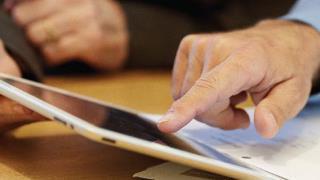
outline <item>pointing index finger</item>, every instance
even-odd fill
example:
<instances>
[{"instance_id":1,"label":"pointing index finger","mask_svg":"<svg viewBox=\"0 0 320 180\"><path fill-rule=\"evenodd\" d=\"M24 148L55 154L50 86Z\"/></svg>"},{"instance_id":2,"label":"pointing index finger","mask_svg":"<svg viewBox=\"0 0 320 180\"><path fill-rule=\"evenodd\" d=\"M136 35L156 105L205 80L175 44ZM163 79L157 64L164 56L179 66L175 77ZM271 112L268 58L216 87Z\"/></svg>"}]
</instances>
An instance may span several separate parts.
<instances>
[{"instance_id":1,"label":"pointing index finger","mask_svg":"<svg viewBox=\"0 0 320 180\"><path fill-rule=\"evenodd\" d=\"M198 115L205 112L216 103L223 100L229 99L230 97L250 88L258 84L263 78L267 67L264 61L255 59L254 53L245 53L245 51L235 51L223 62L201 77L185 95L176 101L175 101L166 115L162 119L158 125L160 130L167 132L174 132L182 128Z\"/></svg>"}]
</instances>

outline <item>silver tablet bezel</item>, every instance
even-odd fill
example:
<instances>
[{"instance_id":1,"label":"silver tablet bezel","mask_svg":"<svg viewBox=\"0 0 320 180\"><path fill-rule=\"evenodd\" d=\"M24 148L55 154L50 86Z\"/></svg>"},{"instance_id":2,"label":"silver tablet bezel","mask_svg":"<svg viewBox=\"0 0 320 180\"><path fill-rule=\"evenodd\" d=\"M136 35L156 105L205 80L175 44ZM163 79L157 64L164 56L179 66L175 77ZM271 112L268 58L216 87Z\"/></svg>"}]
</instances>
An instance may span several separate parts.
<instances>
[{"instance_id":1,"label":"silver tablet bezel","mask_svg":"<svg viewBox=\"0 0 320 180\"><path fill-rule=\"evenodd\" d=\"M29 85L38 87L52 91L84 99L97 103L114 107L128 112L139 113L122 107L109 104L86 97L48 86L20 78L14 77L0 73L0 94L21 104L49 119L62 123L85 137L97 142L117 147L131 151L166 160L190 166L191 167L227 176L238 179L260 179L271 178L271 176L264 173L244 168L199 155L185 151L160 144L155 142L151 142L133 137L108 130L97 127L83 120L37 98L9 84L5 80L17 81Z\"/></svg>"}]
</instances>

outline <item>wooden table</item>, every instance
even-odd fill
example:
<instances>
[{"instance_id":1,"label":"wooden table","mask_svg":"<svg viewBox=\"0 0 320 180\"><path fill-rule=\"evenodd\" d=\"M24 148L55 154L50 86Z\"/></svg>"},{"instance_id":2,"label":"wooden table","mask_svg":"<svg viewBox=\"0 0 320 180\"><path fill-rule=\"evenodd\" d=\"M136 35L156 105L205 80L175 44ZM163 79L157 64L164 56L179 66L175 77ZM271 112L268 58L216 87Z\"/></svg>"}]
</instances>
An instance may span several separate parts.
<instances>
[{"instance_id":1,"label":"wooden table","mask_svg":"<svg viewBox=\"0 0 320 180\"><path fill-rule=\"evenodd\" d=\"M150 166L160 164L161 160L122 150L93 142L75 134L71 131L59 124L54 122L41 122L21 127L8 135L0 137L0 179L108 179L130 179L134 173L141 171ZM62 76L50 77L46 80L48 84L113 103L149 113L164 113L171 103L170 90L170 71L131 71L118 74L75 76Z\"/></svg>"},{"instance_id":2,"label":"wooden table","mask_svg":"<svg viewBox=\"0 0 320 180\"><path fill-rule=\"evenodd\" d=\"M5 136L0 137L0 179L98 179L130 179L134 173L141 171L150 166L162 163L163 161L142 155L99 144L86 139L74 133L60 124L53 122L40 122L22 127ZM51 85L92 97L108 102L128 107L140 111L151 113L164 113L170 105L171 101L170 90L170 71L131 71L117 74L76 76L61 76L49 77L46 82Z\"/></svg>"}]
</instances>

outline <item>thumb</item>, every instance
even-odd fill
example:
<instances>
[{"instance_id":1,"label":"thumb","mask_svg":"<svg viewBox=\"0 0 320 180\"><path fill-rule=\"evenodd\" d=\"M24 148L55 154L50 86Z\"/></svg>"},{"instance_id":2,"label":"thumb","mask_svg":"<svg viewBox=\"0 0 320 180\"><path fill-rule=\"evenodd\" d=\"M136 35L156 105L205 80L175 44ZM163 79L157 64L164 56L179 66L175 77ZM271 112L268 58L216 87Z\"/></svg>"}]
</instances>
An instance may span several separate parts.
<instances>
[{"instance_id":1,"label":"thumb","mask_svg":"<svg viewBox=\"0 0 320 180\"><path fill-rule=\"evenodd\" d=\"M2 43L0 39L0 72L3 73L12 75L17 76L21 76L21 72L18 65L8 54L5 50L3 43Z\"/></svg>"},{"instance_id":2,"label":"thumb","mask_svg":"<svg viewBox=\"0 0 320 180\"><path fill-rule=\"evenodd\" d=\"M267 96L260 102L256 108L254 117L255 125L256 129L259 134L265 138L273 138L278 132L280 128L286 121L296 116L306 103L311 87L311 83L308 85L301 85L304 81L292 80L288 80L274 87Z\"/></svg>"}]
</instances>

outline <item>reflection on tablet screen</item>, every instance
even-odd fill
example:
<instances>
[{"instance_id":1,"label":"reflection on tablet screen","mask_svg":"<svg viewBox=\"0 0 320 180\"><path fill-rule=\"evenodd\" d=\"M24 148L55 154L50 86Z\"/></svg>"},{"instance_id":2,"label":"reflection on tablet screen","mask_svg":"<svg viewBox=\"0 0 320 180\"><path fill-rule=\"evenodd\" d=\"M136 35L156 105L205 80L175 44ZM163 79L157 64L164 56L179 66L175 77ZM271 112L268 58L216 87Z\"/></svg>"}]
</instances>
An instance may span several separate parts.
<instances>
[{"instance_id":1,"label":"reflection on tablet screen","mask_svg":"<svg viewBox=\"0 0 320 180\"><path fill-rule=\"evenodd\" d=\"M207 153L200 153L190 149L185 146L172 141L172 138L167 138L170 136L159 131L155 123L147 118L142 117L136 114L125 111L97 102L69 94L64 94L55 90L34 84L30 84L23 81L16 81L11 79L1 78L8 83L40 99L69 113L98 127L137 138L153 142L161 142L161 144L165 144L180 149L194 153L201 154L217 160L247 168L249 168L237 162L215 150L199 144L195 141L191 139L187 139L194 145L198 145L201 149ZM111 143L115 143L114 141L106 137L101 139ZM63 121L56 118L55 119L64 123L66 122Z\"/></svg>"}]
</instances>

